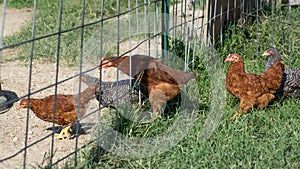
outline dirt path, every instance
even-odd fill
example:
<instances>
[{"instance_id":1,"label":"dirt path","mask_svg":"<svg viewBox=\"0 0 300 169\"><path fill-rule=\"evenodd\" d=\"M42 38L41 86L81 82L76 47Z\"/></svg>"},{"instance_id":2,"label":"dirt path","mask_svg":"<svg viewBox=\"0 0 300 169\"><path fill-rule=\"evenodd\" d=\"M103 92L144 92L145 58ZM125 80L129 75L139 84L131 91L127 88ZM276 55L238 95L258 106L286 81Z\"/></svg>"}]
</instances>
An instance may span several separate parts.
<instances>
[{"instance_id":1,"label":"dirt path","mask_svg":"<svg viewBox=\"0 0 300 169\"><path fill-rule=\"evenodd\" d=\"M9 111L3 114L0 114L0 130L1 134L0 149L0 159L5 158L24 148L25 133L26 127L26 109L20 110L16 110L18 101ZM2 89L9 90L16 92L19 97L27 94L28 92L29 67L20 61L10 62L2 63L1 67ZM55 83L56 70L55 63L33 63L31 90L33 92ZM27 150L27 166L35 167L49 156L51 141L50 137L38 143L35 144ZM28 145L38 140L51 133L51 130L46 130L47 128L52 127L52 123L45 122L37 118L30 110L28 128ZM75 139L70 140L69 139L56 141L54 143L55 154L53 158L54 162L72 152L75 150ZM87 134L81 135L79 137L79 147L88 141L90 138L89 132L91 131L91 127L96 123L97 115L95 114L81 121L81 125ZM65 94L71 94L78 93L78 82L75 78L58 85L58 93ZM20 153L15 157L0 164L0 168L21 168L23 163L23 153ZM79 67L73 67L69 68L63 67L59 67L59 71L58 76L60 81L79 73ZM36 98L45 97L45 96L54 94L54 86L33 95L32 97ZM116 71L110 70L105 70L103 78L105 80L115 80L116 74L115 76ZM91 112L99 107L97 100L92 100L88 106L87 112ZM89 74L95 76L100 72L94 71ZM84 71L88 69L93 65L85 65ZM82 91L88 86L82 82ZM121 77L126 78L121 73ZM61 166L64 163L60 163Z\"/></svg>"},{"instance_id":2,"label":"dirt path","mask_svg":"<svg viewBox=\"0 0 300 169\"><path fill-rule=\"evenodd\" d=\"M22 168L24 159L24 151L18 152L24 148L26 131L27 109L16 110L18 102L7 112L0 115L0 131L1 135L0 146L0 160L13 156L15 156L0 163L0 168ZM39 141L42 138L50 134L53 130L45 130L53 126L52 124L41 120L34 115L32 111L29 111L28 124L28 134L27 145L40 141L34 144L27 149L26 160L26 168L37 168L38 165L47 165L47 161L50 154L52 138L46 138L45 140ZM4 58L11 58L17 53L13 50L8 49L2 52L2 61L0 66L1 74L2 89L16 92L20 98L28 93L29 67L29 63L21 61L8 61ZM39 63L33 62L33 66L31 80L31 92L41 89L55 83L56 71L55 63ZM6 9L5 26L4 36L8 36L19 31L22 25L31 19L32 13L32 9ZM53 163L69 154L75 150L76 139L55 141L53 148L54 152ZM91 129L96 122L96 114L81 121L81 127L85 130L86 134L79 136L79 147L85 144L90 138L90 134ZM58 85L57 92L61 94L78 94L78 81L72 79ZM59 81L70 77L79 73L79 67L68 67L60 66L58 75ZM116 72L113 67L102 71L104 81L112 81L116 79ZM54 87L52 87L37 93L32 96L34 98L40 98L54 94ZM87 112L91 112L98 108L98 103L96 99L89 103ZM85 64L83 70L86 70L94 66L94 65ZM96 76L100 73L96 70L88 74ZM120 79L129 78L120 72ZM81 91L88 87L83 82ZM3 6L0 5L1 20ZM128 49L128 45L123 45L124 50ZM65 161L58 163L60 167Z\"/></svg>"},{"instance_id":3,"label":"dirt path","mask_svg":"<svg viewBox=\"0 0 300 169\"><path fill-rule=\"evenodd\" d=\"M18 101L9 111L3 114L0 114L0 131L1 135L0 146L0 160L11 156L24 148L26 125L26 109L20 110L16 110ZM2 89L16 92L19 97L27 94L28 92L29 67L27 63L20 61L13 61L9 62L1 62L1 73ZM37 63L33 62L31 90L32 92L48 86L55 83L56 70L55 63ZM32 9L7 9L4 35L8 36L18 31L23 24L31 18L32 13ZM51 147L51 138L44 139L46 140L41 141L27 149L26 168L35 168L48 158ZM52 127L52 124L43 121L38 118L30 111L29 115L28 132L28 145L37 141L53 131L45 129ZM53 162L67 155L75 150L75 143L76 139L70 140L54 141L54 149L55 153L53 158ZM14 157L5 161L0 164L0 168L23 168L24 151L23 151ZM58 93L67 94L73 94L78 92L78 82L74 78L59 85L58 86ZM90 137L89 133L91 128L95 122L96 116L94 115L81 121L81 125L86 130L87 134L79 136L79 147L85 143ZM65 79L79 73L79 67L61 67L59 69L59 80ZM54 86L31 96L36 98L43 97L54 94ZM103 79L108 80L114 80L115 74L114 76L115 71L107 70L104 73ZM94 100L89 103L87 112L90 112L98 107L98 101ZM10 57L15 53L10 50L6 51L3 51L3 57ZM96 71L89 73L94 76L99 72ZM85 65L85 70L93 66L91 65ZM82 84L82 90L88 87L84 84ZM2 5L0 5L1 19L2 17Z\"/></svg>"},{"instance_id":4,"label":"dirt path","mask_svg":"<svg viewBox=\"0 0 300 169\"><path fill-rule=\"evenodd\" d=\"M32 13L33 10L29 8L21 9L13 9L9 8L11 9L6 9L5 19L4 36L8 36L14 34L12 33L18 32L22 25L31 19ZM1 3L0 5L0 17L1 15L0 22L0 31L2 27L3 8L3 6Z\"/></svg>"},{"instance_id":5,"label":"dirt path","mask_svg":"<svg viewBox=\"0 0 300 169\"><path fill-rule=\"evenodd\" d=\"M0 160L13 155L24 148L25 134L26 130L27 110L16 110L18 102L7 112L0 115L0 131L1 135L0 146ZM2 89L16 92L20 98L28 93L29 64L21 61L2 61L0 66L1 70L1 75ZM55 83L56 70L55 63L37 63L33 62L31 90L33 92ZM19 31L22 25L32 18L32 9L6 9L6 15L4 36L8 36ZM51 139L48 138L35 144L27 149L26 168L35 168L48 158L51 147ZM43 121L38 118L30 111L28 121L28 145L39 140L53 131L45 130L53 125ZM70 140L54 141L54 149L55 153L53 158L53 162L64 157L75 150L75 139ZM91 128L98 118L94 115L81 121L81 124L87 133L79 136L79 147L85 143L90 139L90 134ZM78 81L72 79L58 85L58 93L65 94L78 94ZM23 151L14 157L7 160L0 164L0 168L22 168L24 156ZM79 73L79 67L66 67L60 66L58 74L59 81L70 77ZM116 71L114 68L104 69L102 73L104 81L112 81L116 80ZM54 87L35 93L32 97L36 98L43 97L54 94ZM135 50L130 54L148 54L147 50L142 49L148 49L148 45L146 44ZM12 50L5 50L2 54L2 58L12 58L16 52ZM94 100L89 103L87 112L90 112L98 107L98 102ZM151 41L151 49L161 49L160 38L157 42ZM130 49L130 45L125 41L120 47L121 53ZM83 69L86 70L94 66L91 64L85 64ZM121 80L129 77L120 72L119 76ZM88 74L95 76L100 73L96 70ZM0 4L0 15L2 20L2 12L3 6ZM151 56L155 56L154 50L150 50ZM88 87L83 83L82 90ZM132 41L132 45L139 42ZM159 46L154 47L155 42ZM0 19L0 24L3 22Z\"/></svg>"},{"instance_id":6,"label":"dirt path","mask_svg":"<svg viewBox=\"0 0 300 169\"><path fill-rule=\"evenodd\" d=\"M0 157L1 159L13 154L24 147L26 123L26 109L16 111L17 103L15 103L13 107L6 113L0 115L0 125L1 136ZM6 90L10 90L16 92L19 96L23 96L27 94L28 86L29 68L19 61L2 63L2 87ZM54 83L55 81L55 64L33 64L32 86L30 90L35 91ZM51 130L45 130L53 125L38 119L30 110L28 128L28 145L51 133ZM36 166L36 163L40 165L45 156L49 155L51 139L49 138L36 144L29 148L27 152L27 166ZM75 139L71 140L55 141L54 148L55 152L54 161L64 156L75 149ZM20 168L22 165L23 157L23 153L20 153L19 155L1 164L0 163L1 168ZM73 84L74 80L71 80L58 86L58 93L69 94L75 93L76 85ZM76 72L74 68L66 68L60 67L59 80L61 80L71 76ZM43 97L54 93L54 89L53 87L38 93L31 97ZM83 135L79 137L79 143L81 144L88 139L88 135ZM95 101L94 104L90 103L89 109L95 109L97 104ZM89 121L90 119L85 119Z\"/></svg>"},{"instance_id":7,"label":"dirt path","mask_svg":"<svg viewBox=\"0 0 300 169\"><path fill-rule=\"evenodd\" d=\"M1 135L0 146L0 159L4 159L13 155L24 148L27 115L26 117L27 109L17 110L16 109L18 101L9 111L3 114L0 114L0 131ZM11 58L17 53L13 50L8 49L2 52L1 75L2 89L16 92L20 98L28 93L29 63L21 61L8 61L4 58ZM31 81L31 92L41 89L55 83L56 71L55 63L39 63L33 62L33 65ZM49 157L51 148L51 138L48 138L35 144L27 149L26 168L35 168L39 165L46 165L47 163L42 163ZM8 36L19 31L22 25L31 19L32 15L32 9L6 9L5 26L4 36ZM45 129L52 127L51 123L45 122L37 118L30 110L29 114L28 125L28 141L27 146L39 140L52 132L53 131ZM53 159L53 162L64 157L75 150L76 139L68 140L63 140L55 141L53 148L55 152ZM79 137L79 147L85 144L90 138L91 127L96 123L97 116L93 115L81 121L81 125L87 134L81 135ZM58 85L58 93L65 94L78 94L78 82L75 78ZM22 168L24 159L24 151L21 151L19 154L1 163L0 164L0 168ZM58 76L60 81L79 73L79 67L66 67L60 66ZM116 77L116 72L113 67L102 71L104 81L113 81ZM35 94L31 97L40 98L54 94L54 87L52 87ZM97 100L93 100L89 104L87 112L91 112L97 108L98 104ZM86 70L94 66L94 65L85 64L83 70ZM88 73L93 76L97 76L99 73L96 69L95 71ZM120 79L128 78L127 76L120 72ZM82 83L82 91L88 86ZM1 4L0 6L1 19L3 6ZM58 164L63 166L63 161Z\"/></svg>"}]
</instances>

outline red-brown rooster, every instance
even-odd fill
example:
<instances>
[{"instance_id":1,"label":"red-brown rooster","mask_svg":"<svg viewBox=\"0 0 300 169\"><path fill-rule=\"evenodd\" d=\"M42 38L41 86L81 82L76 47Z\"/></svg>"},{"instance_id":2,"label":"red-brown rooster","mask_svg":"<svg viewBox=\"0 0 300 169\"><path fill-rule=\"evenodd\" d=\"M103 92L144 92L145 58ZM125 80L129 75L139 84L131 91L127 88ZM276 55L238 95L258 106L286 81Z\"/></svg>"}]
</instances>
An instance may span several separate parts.
<instances>
[{"instance_id":1,"label":"red-brown rooster","mask_svg":"<svg viewBox=\"0 0 300 169\"><path fill-rule=\"evenodd\" d=\"M249 74L244 72L244 63L242 58L237 54L233 53L228 55L225 62L231 62L231 65L229 66L226 78L226 89L232 94L240 99L240 102L238 106L238 111L231 119L233 120L250 109L254 106L256 106L261 109L268 105L271 100L275 98L274 94L281 84L282 79L284 70L284 65L282 64L280 59L276 60L272 66L264 73L260 75Z\"/></svg>"},{"instance_id":2,"label":"red-brown rooster","mask_svg":"<svg viewBox=\"0 0 300 169\"><path fill-rule=\"evenodd\" d=\"M65 135L67 138L71 138L71 129L72 123L86 114L85 108L86 104L91 100L95 98L95 93L98 86L94 85L89 87L80 93L80 103L78 106L78 100L79 94L71 95L57 94L56 99L56 112L54 122L56 124L64 126L60 133L55 139L63 139ZM18 109L25 108L29 107L34 113L37 117L44 121L52 122L54 114L54 102L55 96L51 95L40 99L32 98L31 97L29 103L27 98L20 101ZM77 117L78 108L80 108L80 117Z\"/></svg>"},{"instance_id":3,"label":"red-brown rooster","mask_svg":"<svg viewBox=\"0 0 300 169\"><path fill-rule=\"evenodd\" d=\"M150 104L152 105L154 115L157 116L159 113L161 108L170 100L180 93L180 88L186 84L191 79L197 76L192 72L186 72L179 70L174 69L164 64L158 59L153 58L149 56L143 55L134 55L130 57L128 56L120 57L111 56L106 58L103 58L101 64L103 68L113 67L117 67L124 73L136 79L140 79L140 84L145 87L148 91ZM131 57L131 66L130 63L130 59Z\"/></svg>"}]
</instances>

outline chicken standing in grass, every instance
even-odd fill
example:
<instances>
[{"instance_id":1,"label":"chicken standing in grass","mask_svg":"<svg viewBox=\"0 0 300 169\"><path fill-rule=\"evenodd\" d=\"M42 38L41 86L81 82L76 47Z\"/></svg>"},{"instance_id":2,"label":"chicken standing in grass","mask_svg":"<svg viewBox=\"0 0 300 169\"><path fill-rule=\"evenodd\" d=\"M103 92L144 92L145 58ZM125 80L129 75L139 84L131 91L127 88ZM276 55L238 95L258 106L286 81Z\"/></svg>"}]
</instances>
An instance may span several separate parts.
<instances>
[{"instance_id":1,"label":"chicken standing in grass","mask_svg":"<svg viewBox=\"0 0 300 169\"><path fill-rule=\"evenodd\" d=\"M270 101L275 98L274 94L280 86L282 80L282 76L284 71L284 66L278 58L270 68L266 72L260 75L257 75L245 73L243 59L237 54L233 53L228 55L225 62L232 62L228 69L226 77L226 88L228 92L240 99L240 102L238 106L238 112L230 119L233 120L252 108L254 105L261 109L268 105Z\"/></svg>"},{"instance_id":2,"label":"chicken standing in grass","mask_svg":"<svg viewBox=\"0 0 300 169\"><path fill-rule=\"evenodd\" d=\"M102 68L114 67L118 67L122 72L134 78L139 79L140 77L140 84L148 90L149 96L149 100L153 110L154 116L158 116L162 107L166 104L167 101L171 100L180 93L180 88L186 84L191 79L197 76L192 72L186 72L179 70L174 69L164 64L158 59L153 58L149 56L143 55L132 55L131 58L131 66L130 63L130 56L119 57L113 56L102 59L101 64Z\"/></svg>"},{"instance_id":3,"label":"chicken standing in grass","mask_svg":"<svg viewBox=\"0 0 300 169\"><path fill-rule=\"evenodd\" d=\"M79 118L84 116L86 112L85 107L88 102L96 97L95 93L98 86L94 85L89 87L80 93L80 104L78 105L79 94L71 95L57 94L56 99L56 109L54 123L60 125L64 126L60 133L55 139L64 139L64 137L71 138L71 129L72 123L76 121ZM54 113L54 109L55 95L51 95L40 99L30 98L29 103L27 98L20 101L18 109L25 108L29 107L37 117L44 121L51 122L53 121ZM77 117L78 108L80 111L80 117Z\"/></svg>"},{"instance_id":4,"label":"chicken standing in grass","mask_svg":"<svg viewBox=\"0 0 300 169\"><path fill-rule=\"evenodd\" d=\"M293 68L295 69L289 68L285 68L285 70L283 74L283 78L282 83L280 87L277 92L281 95L283 95L282 99L283 98L286 96L299 97L300 95L300 68ZM268 56L266 63L265 71L267 71L271 66L277 59L281 59L281 57L277 50L273 48L270 48L264 52L263 56Z\"/></svg>"},{"instance_id":5,"label":"chicken standing in grass","mask_svg":"<svg viewBox=\"0 0 300 169\"><path fill-rule=\"evenodd\" d=\"M143 101L148 95L147 89L137 83L136 79L124 79L126 80L121 80L113 82L109 81L102 81L101 84L101 89L99 86L97 89L97 94L101 93L101 96L97 95L96 98L104 107L115 108L117 100L119 104L123 104L128 103L131 98L131 103L138 102L139 96L139 91L141 95L141 101ZM100 86L100 82L98 78L90 76L91 75L86 74L82 74L81 77L81 81L87 84L88 86L98 84L96 85ZM130 95L131 93L131 97L130 99ZM130 85L131 82L131 87Z\"/></svg>"}]
</instances>

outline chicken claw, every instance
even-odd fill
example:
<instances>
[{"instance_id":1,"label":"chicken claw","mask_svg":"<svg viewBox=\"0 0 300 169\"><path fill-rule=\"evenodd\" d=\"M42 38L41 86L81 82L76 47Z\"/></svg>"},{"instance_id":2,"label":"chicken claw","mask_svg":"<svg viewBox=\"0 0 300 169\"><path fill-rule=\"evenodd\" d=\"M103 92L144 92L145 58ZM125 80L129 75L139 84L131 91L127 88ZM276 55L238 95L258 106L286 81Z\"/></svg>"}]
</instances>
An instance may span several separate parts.
<instances>
[{"instance_id":1,"label":"chicken claw","mask_svg":"<svg viewBox=\"0 0 300 169\"><path fill-rule=\"evenodd\" d=\"M61 134L61 133L54 138L57 140L63 140L64 138Z\"/></svg>"},{"instance_id":2,"label":"chicken claw","mask_svg":"<svg viewBox=\"0 0 300 169\"><path fill-rule=\"evenodd\" d=\"M150 115L151 117L149 122L151 123L155 121L157 119L161 118L161 113L159 112L150 112Z\"/></svg>"},{"instance_id":3,"label":"chicken claw","mask_svg":"<svg viewBox=\"0 0 300 169\"><path fill-rule=\"evenodd\" d=\"M154 112L153 113L153 118L160 118L161 116L160 112L156 112L158 111Z\"/></svg>"},{"instance_id":4,"label":"chicken claw","mask_svg":"<svg viewBox=\"0 0 300 169\"><path fill-rule=\"evenodd\" d=\"M230 120L232 120L232 121L237 119L241 114L239 113L237 113L231 117Z\"/></svg>"},{"instance_id":5,"label":"chicken claw","mask_svg":"<svg viewBox=\"0 0 300 169\"><path fill-rule=\"evenodd\" d=\"M132 107L133 109L137 109L139 105L139 102L135 100L132 100Z\"/></svg>"},{"instance_id":6,"label":"chicken claw","mask_svg":"<svg viewBox=\"0 0 300 169\"><path fill-rule=\"evenodd\" d=\"M68 127L63 128L58 136L56 136L56 140L61 140L65 138L66 136L69 140L71 137L71 125L66 126Z\"/></svg>"}]
</instances>

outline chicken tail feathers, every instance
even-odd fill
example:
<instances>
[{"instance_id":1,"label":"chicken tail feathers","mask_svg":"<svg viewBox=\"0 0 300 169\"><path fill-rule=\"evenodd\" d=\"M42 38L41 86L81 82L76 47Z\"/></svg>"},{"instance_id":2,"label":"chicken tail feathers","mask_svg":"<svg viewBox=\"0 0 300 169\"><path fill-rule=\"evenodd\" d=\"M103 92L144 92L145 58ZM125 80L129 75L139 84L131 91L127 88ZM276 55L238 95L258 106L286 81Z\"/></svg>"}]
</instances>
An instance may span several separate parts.
<instances>
[{"instance_id":1,"label":"chicken tail feathers","mask_svg":"<svg viewBox=\"0 0 300 169\"><path fill-rule=\"evenodd\" d=\"M189 72L185 75L187 75L187 81L189 81L191 79L196 78L194 79L198 80L198 76L193 72Z\"/></svg>"},{"instance_id":2,"label":"chicken tail feathers","mask_svg":"<svg viewBox=\"0 0 300 169\"><path fill-rule=\"evenodd\" d=\"M198 81L198 76L193 72L186 72L184 75L184 79L179 82L179 86L181 87L189 82L189 80L193 79L193 78L197 79L195 80Z\"/></svg>"}]
</instances>

